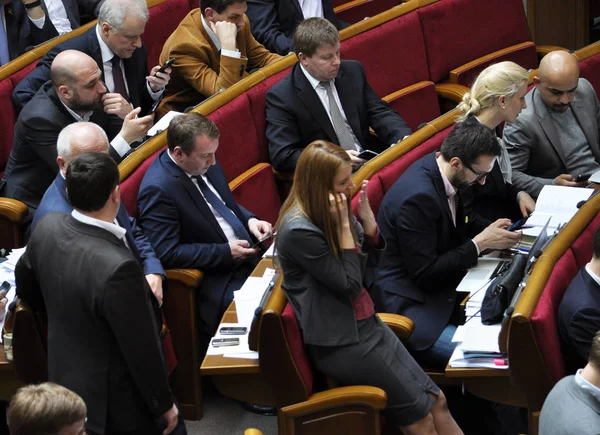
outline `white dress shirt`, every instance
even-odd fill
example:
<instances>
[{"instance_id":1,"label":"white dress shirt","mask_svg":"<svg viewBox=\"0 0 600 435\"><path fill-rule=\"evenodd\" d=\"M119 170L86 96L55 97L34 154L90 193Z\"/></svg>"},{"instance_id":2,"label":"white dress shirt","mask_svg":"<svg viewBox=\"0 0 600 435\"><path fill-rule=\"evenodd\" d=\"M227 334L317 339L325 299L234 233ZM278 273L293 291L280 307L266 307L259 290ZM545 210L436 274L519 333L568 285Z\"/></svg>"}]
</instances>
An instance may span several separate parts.
<instances>
[{"instance_id":1,"label":"white dress shirt","mask_svg":"<svg viewBox=\"0 0 600 435\"><path fill-rule=\"evenodd\" d=\"M222 49L220 41L217 36L212 30L206 21L205 22L204 16L201 15L201 19L204 27L216 48L220 51L222 55L234 58L241 58L241 54L239 50L234 50Z\"/></svg>"},{"instance_id":2,"label":"white dress shirt","mask_svg":"<svg viewBox=\"0 0 600 435\"><path fill-rule=\"evenodd\" d=\"M70 21L69 21L65 7L61 0L43 0L46 6L49 18L60 36L71 31L72 30Z\"/></svg>"},{"instance_id":3,"label":"white dress shirt","mask_svg":"<svg viewBox=\"0 0 600 435\"><path fill-rule=\"evenodd\" d=\"M111 223L90 217L83 214L74 209L71 214L77 220L85 224L98 227L103 229L109 232L119 239L123 241L128 248L129 248L125 237L126 231L124 228L120 227L115 218L114 223Z\"/></svg>"},{"instance_id":4,"label":"white dress shirt","mask_svg":"<svg viewBox=\"0 0 600 435\"><path fill-rule=\"evenodd\" d=\"M303 14L305 20L312 17L318 17L322 18L324 17L323 13L322 0L298 0L301 7Z\"/></svg>"},{"instance_id":5,"label":"white dress shirt","mask_svg":"<svg viewBox=\"0 0 600 435\"><path fill-rule=\"evenodd\" d=\"M333 122L329 108L329 100L326 89L320 86L320 81L316 79L305 69L303 65L300 65L302 71L317 94L329 118L333 127ZM355 148L359 153L363 150L358 139L355 135L348 121L335 86L335 78L330 81L333 95L336 103L354 142Z\"/></svg>"}]
</instances>

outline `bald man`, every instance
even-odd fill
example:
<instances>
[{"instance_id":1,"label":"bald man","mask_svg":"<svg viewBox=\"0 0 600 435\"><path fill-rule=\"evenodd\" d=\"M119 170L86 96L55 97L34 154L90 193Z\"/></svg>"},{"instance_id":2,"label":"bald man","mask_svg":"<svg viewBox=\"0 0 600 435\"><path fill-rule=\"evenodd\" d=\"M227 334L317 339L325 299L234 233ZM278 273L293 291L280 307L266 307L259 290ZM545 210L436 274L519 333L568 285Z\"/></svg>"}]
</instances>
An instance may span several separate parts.
<instances>
[{"instance_id":1,"label":"bald man","mask_svg":"<svg viewBox=\"0 0 600 435\"><path fill-rule=\"evenodd\" d=\"M2 195L22 201L29 207L29 214L24 224L28 226L46 190L53 181L58 171L56 146L58 135L63 128L72 123L86 121L94 122L103 129L111 140L110 154L118 163L130 149L130 145L144 137L152 123L152 116L136 118L139 108L130 111L122 123L112 123L108 113L103 110L103 96L107 90L101 79L101 72L94 60L84 53L74 50L60 52L55 58L51 67L51 79L42 86L28 105L21 112L16 123L12 150L8 161L4 178L5 184Z\"/></svg>"},{"instance_id":2,"label":"bald man","mask_svg":"<svg viewBox=\"0 0 600 435\"><path fill-rule=\"evenodd\" d=\"M600 105L596 94L591 84L585 79L579 77L579 70L576 58L566 51L555 51L548 54L542 59L538 73L534 78L535 87L526 95L527 108L522 111L514 124L507 123L504 128L503 140L509 154L512 166L512 182L518 190L525 190L535 199L545 185L560 185L576 187L586 186L586 181L575 182L575 176L594 173L600 169L599 123L600 115Z\"/></svg>"}]
</instances>

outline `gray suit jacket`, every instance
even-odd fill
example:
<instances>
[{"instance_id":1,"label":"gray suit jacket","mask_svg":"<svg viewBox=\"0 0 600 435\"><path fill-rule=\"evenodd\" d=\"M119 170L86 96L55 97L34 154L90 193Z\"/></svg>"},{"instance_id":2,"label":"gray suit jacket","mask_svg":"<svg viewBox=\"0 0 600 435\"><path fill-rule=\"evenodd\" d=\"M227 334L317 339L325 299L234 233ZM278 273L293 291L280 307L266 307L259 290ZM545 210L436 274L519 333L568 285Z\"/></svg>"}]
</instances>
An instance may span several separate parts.
<instances>
[{"instance_id":1,"label":"gray suit jacket","mask_svg":"<svg viewBox=\"0 0 600 435\"><path fill-rule=\"evenodd\" d=\"M368 287L368 279L363 279L367 265L375 266L384 250L373 249L370 256L358 251L345 250L339 259L333 254L323 232L307 218L297 211L291 211L283 220L278 230L276 245L279 260L283 273L282 288L293 307L303 334L304 343L325 346L336 346L358 343L357 323L353 309L353 301L361 292L363 287ZM355 219L354 223L359 245L363 243L363 230Z\"/></svg>"},{"instance_id":2,"label":"gray suit jacket","mask_svg":"<svg viewBox=\"0 0 600 435\"><path fill-rule=\"evenodd\" d=\"M542 408L540 419L539 435L596 435L600 433L600 402L587 391L578 386L573 375L564 378L557 383L547 397Z\"/></svg>"},{"instance_id":3,"label":"gray suit jacket","mask_svg":"<svg viewBox=\"0 0 600 435\"><path fill-rule=\"evenodd\" d=\"M533 88L526 96L527 108L521 112L514 124L507 123L504 128L503 140L509 154L513 171L512 180L513 185L519 190L524 190L534 197L538 196L544 185L552 184L554 178L560 174L569 173L566 164L564 150L549 112L541 98L537 88ZM571 105L574 114L587 138L596 161L600 162L599 129L600 121L600 103L592 86L586 79L580 78L577 90Z\"/></svg>"}]
</instances>

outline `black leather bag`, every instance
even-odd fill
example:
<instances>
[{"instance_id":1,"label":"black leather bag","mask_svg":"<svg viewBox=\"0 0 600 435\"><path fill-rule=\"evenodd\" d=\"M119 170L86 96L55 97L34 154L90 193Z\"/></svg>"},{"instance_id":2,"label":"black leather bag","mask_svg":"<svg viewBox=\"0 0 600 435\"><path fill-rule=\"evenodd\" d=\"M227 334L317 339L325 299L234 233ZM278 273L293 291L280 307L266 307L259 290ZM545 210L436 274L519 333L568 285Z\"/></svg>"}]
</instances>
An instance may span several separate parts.
<instances>
[{"instance_id":1,"label":"black leather bag","mask_svg":"<svg viewBox=\"0 0 600 435\"><path fill-rule=\"evenodd\" d=\"M495 278L488 287L482 303L481 314L482 323L486 325L498 324L502 321L505 311L508 307L523 277L527 263L527 256L523 254L516 254L513 259L509 267Z\"/></svg>"}]
</instances>

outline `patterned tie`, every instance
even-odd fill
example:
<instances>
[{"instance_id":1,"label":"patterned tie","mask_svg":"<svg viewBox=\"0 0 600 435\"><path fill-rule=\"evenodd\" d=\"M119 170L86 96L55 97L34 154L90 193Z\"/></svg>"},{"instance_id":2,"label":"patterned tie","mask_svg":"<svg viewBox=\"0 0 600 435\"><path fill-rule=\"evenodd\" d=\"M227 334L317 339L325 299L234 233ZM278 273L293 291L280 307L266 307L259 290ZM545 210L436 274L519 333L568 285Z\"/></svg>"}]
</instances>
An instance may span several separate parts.
<instances>
[{"instance_id":1,"label":"patterned tie","mask_svg":"<svg viewBox=\"0 0 600 435\"><path fill-rule=\"evenodd\" d=\"M9 62L10 58L8 46L8 38L6 29L2 18L2 14L0 14L0 66L1 66ZM1 7L4 9L4 15L7 16L6 10L4 6ZM1 1L0 5L2 5Z\"/></svg>"},{"instance_id":2,"label":"patterned tie","mask_svg":"<svg viewBox=\"0 0 600 435\"><path fill-rule=\"evenodd\" d=\"M341 147L345 150L356 150L356 147L350 131L347 125L335 100L330 81L321 81L320 84L327 92L329 103L329 109L334 129L339 141Z\"/></svg>"},{"instance_id":3,"label":"patterned tie","mask_svg":"<svg viewBox=\"0 0 600 435\"><path fill-rule=\"evenodd\" d=\"M120 65L120 58L116 55L111 59L112 67L112 71L114 83L114 92L121 94L129 102L129 98L124 80L122 71Z\"/></svg>"},{"instance_id":4,"label":"patterned tie","mask_svg":"<svg viewBox=\"0 0 600 435\"><path fill-rule=\"evenodd\" d=\"M252 245L253 243L251 238L240 219L235 214L208 186L201 176L195 176L194 178L197 182L200 189L206 200L229 224L233 229L239 239L248 241Z\"/></svg>"}]
</instances>

